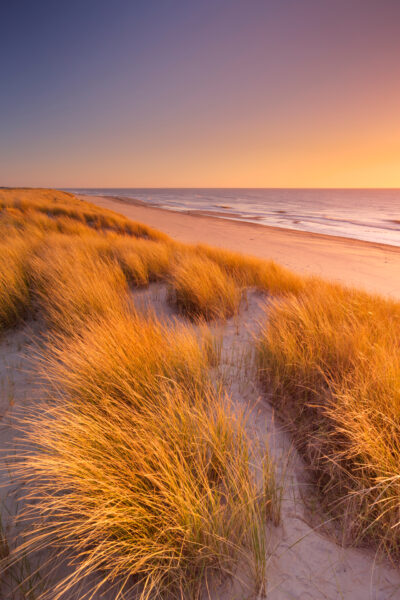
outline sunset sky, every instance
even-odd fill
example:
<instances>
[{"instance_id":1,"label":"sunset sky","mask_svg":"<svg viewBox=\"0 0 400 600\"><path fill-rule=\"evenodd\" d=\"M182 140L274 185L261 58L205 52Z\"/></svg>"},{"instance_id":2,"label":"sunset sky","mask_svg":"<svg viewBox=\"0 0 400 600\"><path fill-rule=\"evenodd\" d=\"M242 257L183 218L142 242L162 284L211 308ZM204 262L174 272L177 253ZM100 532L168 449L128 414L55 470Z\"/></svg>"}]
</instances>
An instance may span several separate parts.
<instances>
[{"instance_id":1,"label":"sunset sky","mask_svg":"<svg viewBox=\"0 0 400 600\"><path fill-rule=\"evenodd\" d=\"M83 187L400 187L400 0L142 0L23 1L1 3L0 72L0 185Z\"/></svg>"}]
</instances>

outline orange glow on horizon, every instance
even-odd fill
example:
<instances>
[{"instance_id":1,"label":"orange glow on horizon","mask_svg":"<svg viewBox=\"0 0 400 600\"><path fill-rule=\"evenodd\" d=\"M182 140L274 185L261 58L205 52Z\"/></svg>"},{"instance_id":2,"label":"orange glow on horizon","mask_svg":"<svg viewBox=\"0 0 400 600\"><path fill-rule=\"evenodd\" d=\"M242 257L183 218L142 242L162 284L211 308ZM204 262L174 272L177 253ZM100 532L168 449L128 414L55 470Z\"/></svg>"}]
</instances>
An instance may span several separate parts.
<instances>
[{"instance_id":1,"label":"orange glow on horizon","mask_svg":"<svg viewBox=\"0 0 400 600\"><path fill-rule=\"evenodd\" d=\"M399 1L375 2L338 0L332 3L309 0L303 2L221 3L185 3L174 11L164 7L154 11L146 4L127 3L125 18L110 4L105 7L104 20L82 19L67 3L70 19L62 33L54 27L57 44L51 44L49 29L31 9L38 33L30 27L31 36L21 42L20 52L15 52L15 38L6 32L2 38L8 69L2 97L2 128L0 150L0 185L65 187L307 187L400 188L400 152ZM110 30L109 23L113 18L118 25ZM87 34L87 22L93 29Z\"/></svg>"}]
</instances>

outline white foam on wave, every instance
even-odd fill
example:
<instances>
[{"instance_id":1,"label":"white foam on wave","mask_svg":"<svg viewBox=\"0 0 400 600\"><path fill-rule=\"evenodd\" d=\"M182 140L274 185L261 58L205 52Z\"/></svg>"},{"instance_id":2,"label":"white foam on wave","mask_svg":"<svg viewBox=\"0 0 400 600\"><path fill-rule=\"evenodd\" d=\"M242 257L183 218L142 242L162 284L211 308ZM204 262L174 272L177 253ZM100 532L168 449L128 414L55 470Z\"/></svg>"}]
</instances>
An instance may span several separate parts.
<instances>
[{"instance_id":1,"label":"white foam on wave","mask_svg":"<svg viewBox=\"0 0 400 600\"><path fill-rule=\"evenodd\" d=\"M181 189L160 188L156 189L109 189L82 189L69 191L98 195L121 196L132 198L180 212L189 211L193 213L197 211L233 220L241 220L266 225L346 237L392 245L400 246L400 227L396 220L400 222L400 190L310 189Z\"/></svg>"}]
</instances>

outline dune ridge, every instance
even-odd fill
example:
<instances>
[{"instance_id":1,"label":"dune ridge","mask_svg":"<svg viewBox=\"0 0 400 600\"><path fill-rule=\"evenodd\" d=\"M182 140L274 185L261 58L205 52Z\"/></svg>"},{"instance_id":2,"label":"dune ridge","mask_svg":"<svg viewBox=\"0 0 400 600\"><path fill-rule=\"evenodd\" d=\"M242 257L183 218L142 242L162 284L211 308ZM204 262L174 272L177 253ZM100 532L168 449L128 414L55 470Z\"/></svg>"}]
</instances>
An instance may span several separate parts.
<instances>
[{"instance_id":1,"label":"dune ridge","mask_svg":"<svg viewBox=\"0 0 400 600\"><path fill-rule=\"evenodd\" d=\"M2 586L20 599L22 591L34 586L38 572L44 574L42 598L102 597L103 593L143 599L149 597L238 599L244 597L284 599L298 590L315 600L322 585L329 599L338 600L345 589L346 597L364 598L371 580L373 597L390 598L400 587L400 574L386 559L397 560L400 545L398 467L398 382L400 374L400 303L312 276L295 273L275 262L200 243L185 244L160 231L59 191L14 189L0 191L0 225L6 258L0 273L0 333L6 345L19 340L28 326L36 332L36 350L30 358L31 375L43 392L25 405L18 396L21 377L9 383L4 367L4 414L15 446L3 469L9 487L17 488L20 501L12 503L1 540ZM316 508L313 527L301 496L305 493ZM52 567L50 549L57 554L56 573ZM18 522L30 524L23 537ZM273 406L282 422L276 427ZM334 558L334 564L324 561L324 553ZM284 466L290 453L294 464ZM11 518L18 508L19 522ZM357 573L357 585L348 573Z\"/></svg>"}]
</instances>

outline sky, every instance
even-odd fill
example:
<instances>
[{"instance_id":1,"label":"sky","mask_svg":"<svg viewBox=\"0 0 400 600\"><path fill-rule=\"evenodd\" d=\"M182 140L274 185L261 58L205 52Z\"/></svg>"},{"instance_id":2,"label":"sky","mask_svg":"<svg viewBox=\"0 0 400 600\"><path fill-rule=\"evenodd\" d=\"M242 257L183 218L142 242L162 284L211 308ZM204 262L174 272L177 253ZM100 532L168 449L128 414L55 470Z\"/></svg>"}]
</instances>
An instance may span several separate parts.
<instances>
[{"instance_id":1,"label":"sky","mask_svg":"<svg viewBox=\"0 0 400 600\"><path fill-rule=\"evenodd\" d=\"M3 0L0 5L0 186L83 187L400 187L400 0L56 0Z\"/></svg>"}]
</instances>

